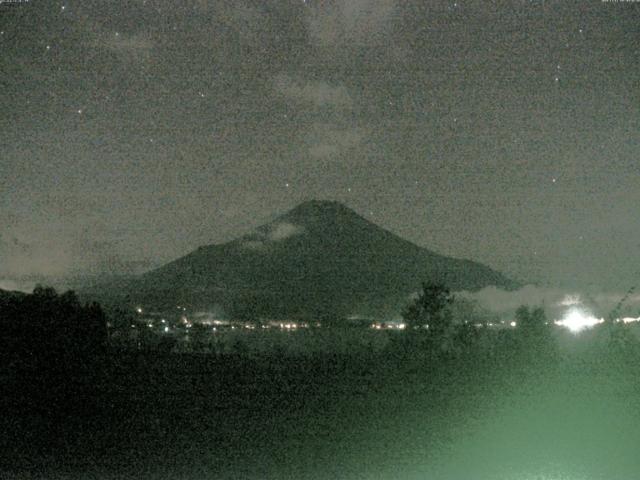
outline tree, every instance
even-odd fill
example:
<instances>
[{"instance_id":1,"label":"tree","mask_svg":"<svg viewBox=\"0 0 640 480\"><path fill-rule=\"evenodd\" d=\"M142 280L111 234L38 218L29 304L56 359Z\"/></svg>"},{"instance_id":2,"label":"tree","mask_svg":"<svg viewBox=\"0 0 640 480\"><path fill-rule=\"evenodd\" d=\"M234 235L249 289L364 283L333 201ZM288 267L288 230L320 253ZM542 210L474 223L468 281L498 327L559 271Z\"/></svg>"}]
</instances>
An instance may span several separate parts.
<instances>
[{"instance_id":1,"label":"tree","mask_svg":"<svg viewBox=\"0 0 640 480\"><path fill-rule=\"evenodd\" d=\"M452 324L452 317L450 307L454 300L454 296L446 286L436 283L422 283L422 290L417 298L404 309L402 313L403 318L410 329L423 328L428 328L430 333L436 336L444 335L450 328Z\"/></svg>"},{"instance_id":2,"label":"tree","mask_svg":"<svg viewBox=\"0 0 640 480\"><path fill-rule=\"evenodd\" d=\"M38 410L67 417L74 416L84 409L94 408L95 381L102 373L103 349L107 339L106 318L99 304L82 305L75 294L71 291L58 295L53 288L37 286L33 293L14 297L10 301L0 304L0 360L3 365L10 366L7 380L18 395L29 399L29 403Z\"/></svg>"},{"instance_id":3,"label":"tree","mask_svg":"<svg viewBox=\"0 0 640 480\"><path fill-rule=\"evenodd\" d=\"M553 340L552 329L547 319L544 309L540 306L531 308L522 304L516 311L516 324L520 348L525 355L533 355L530 360L539 362L548 360L554 358L557 353L555 343Z\"/></svg>"},{"instance_id":4,"label":"tree","mask_svg":"<svg viewBox=\"0 0 640 480\"><path fill-rule=\"evenodd\" d=\"M521 305L516 311L515 315L517 327L522 331L528 333L541 333L547 330L548 324L544 309L540 306L532 308L526 305Z\"/></svg>"}]
</instances>

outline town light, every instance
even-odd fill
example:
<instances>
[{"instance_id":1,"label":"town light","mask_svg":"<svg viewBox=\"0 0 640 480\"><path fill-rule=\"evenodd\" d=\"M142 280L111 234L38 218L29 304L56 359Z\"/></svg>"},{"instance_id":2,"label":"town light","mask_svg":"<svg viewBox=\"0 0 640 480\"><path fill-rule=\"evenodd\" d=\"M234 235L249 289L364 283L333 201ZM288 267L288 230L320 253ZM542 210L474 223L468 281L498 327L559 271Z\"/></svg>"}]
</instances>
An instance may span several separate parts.
<instances>
[{"instance_id":1,"label":"town light","mask_svg":"<svg viewBox=\"0 0 640 480\"><path fill-rule=\"evenodd\" d=\"M603 322L603 319L598 319L578 309L574 308L569 311L563 319L555 322L558 325L566 327L572 332L577 333L587 328L590 328Z\"/></svg>"}]
</instances>

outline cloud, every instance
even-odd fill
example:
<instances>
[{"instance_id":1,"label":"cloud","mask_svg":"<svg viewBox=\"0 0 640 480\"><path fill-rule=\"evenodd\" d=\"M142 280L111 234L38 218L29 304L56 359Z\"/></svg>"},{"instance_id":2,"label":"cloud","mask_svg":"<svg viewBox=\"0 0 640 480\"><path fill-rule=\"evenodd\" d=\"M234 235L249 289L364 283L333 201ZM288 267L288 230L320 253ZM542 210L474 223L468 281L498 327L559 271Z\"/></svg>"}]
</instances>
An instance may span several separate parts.
<instances>
[{"instance_id":1,"label":"cloud","mask_svg":"<svg viewBox=\"0 0 640 480\"><path fill-rule=\"evenodd\" d=\"M345 152L360 146L365 136L365 132L360 128L349 128L341 129L331 125L325 124L316 124L307 136L308 153L313 159L323 160L332 159L337 157Z\"/></svg>"},{"instance_id":2,"label":"cloud","mask_svg":"<svg viewBox=\"0 0 640 480\"><path fill-rule=\"evenodd\" d=\"M25 239L13 234L5 234L0 239L0 275L9 278L18 278L36 275L49 275L54 276L66 274L70 260L70 254L67 248L55 239L55 233L49 237L41 237L37 239Z\"/></svg>"},{"instance_id":3,"label":"cloud","mask_svg":"<svg viewBox=\"0 0 640 480\"><path fill-rule=\"evenodd\" d=\"M89 14L85 13L79 15L78 27L88 38L87 45L91 48L112 53L118 57L121 61L138 63L149 61L155 44L150 33L146 31L141 31L137 32L117 30L93 19Z\"/></svg>"},{"instance_id":4,"label":"cloud","mask_svg":"<svg viewBox=\"0 0 640 480\"><path fill-rule=\"evenodd\" d=\"M126 252L123 247L122 238L126 233L95 222L91 224L84 222L75 225L71 223L64 224L52 218L42 218L37 225L19 224L7 229L0 236L0 279L18 281L34 277L54 277L58 278L80 274L111 274L140 273L152 266L148 260L136 258L134 252ZM57 210L57 206L50 206L47 211L51 213Z\"/></svg>"},{"instance_id":5,"label":"cloud","mask_svg":"<svg viewBox=\"0 0 640 480\"><path fill-rule=\"evenodd\" d=\"M32 292L37 282L31 281L17 281L12 279L8 279L0 278L0 290L11 291L18 291L28 293Z\"/></svg>"},{"instance_id":6,"label":"cloud","mask_svg":"<svg viewBox=\"0 0 640 480\"><path fill-rule=\"evenodd\" d=\"M257 231L242 242L242 246L251 250L263 250L269 243L276 242L280 242L294 236L304 234L306 230L302 227L288 222L277 222Z\"/></svg>"},{"instance_id":7,"label":"cloud","mask_svg":"<svg viewBox=\"0 0 640 480\"><path fill-rule=\"evenodd\" d=\"M527 285L517 291L507 291L494 287L487 287L476 292L456 292L456 296L477 302L479 306L505 319L513 317L517 308L522 305L541 306L545 309L548 317L554 319L560 319L572 308L583 308L598 317L605 317L609 315L624 296L626 292L606 292L583 290L568 290L557 288L549 288ZM640 294L632 294L627 297L619 313L623 316L627 315L638 316L640 308Z\"/></svg>"},{"instance_id":8,"label":"cloud","mask_svg":"<svg viewBox=\"0 0 640 480\"><path fill-rule=\"evenodd\" d=\"M285 74L280 74L275 77L273 81L275 91L290 99L301 103L310 104L319 107L330 107L339 108L350 107L352 104L352 100L346 87L333 85L323 81L310 81L298 80Z\"/></svg>"},{"instance_id":9,"label":"cloud","mask_svg":"<svg viewBox=\"0 0 640 480\"><path fill-rule=\"evenodd\" d=\"M290 223L282 222L273 225L268 234L268 239L271 241L279 241L284 240L290 237L301 234L305 231L303 228Z\"/></svg>"},{"instance_id":10,"label":"cloud","mask_svg":"<svg viewBox=\"0 0 640 480\"><path fill-rule=\"evenodd\" d=\"M396 0L337 0L330 2L320 2L316 7L310 7L306 18L309 35L311 39L316 45L326 47L369 45L378 44L382 42L391 25L396 8Z\"/></svg>"}]
</instances>

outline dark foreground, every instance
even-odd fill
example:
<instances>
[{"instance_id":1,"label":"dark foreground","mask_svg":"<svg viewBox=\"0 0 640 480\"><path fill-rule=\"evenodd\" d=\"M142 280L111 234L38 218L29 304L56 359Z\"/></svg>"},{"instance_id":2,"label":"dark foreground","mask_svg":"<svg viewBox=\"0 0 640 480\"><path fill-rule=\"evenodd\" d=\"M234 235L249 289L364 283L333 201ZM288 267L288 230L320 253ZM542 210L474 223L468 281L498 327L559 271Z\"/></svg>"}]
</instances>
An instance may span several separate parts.
<instances>
[{"instance_id":1,"label":"dark foreground","mask_svg":"<svg viewBox=\"0 0 640 480\"><path fill-rule=\"evenodd\" d=\"M261 357L177 355L107 352L101 360L101 371L79 380L49 372L48 378L18 376L4 368L2 375L2 448L0 478L33 479L453 479L579 480L584 479L630 480L640 471L640 356L635 348L613 354L605 350L579 346L571 351L526 355L515 352L474 351L453 356L393 355L386 352L340 356L333 355Z\"/></svg>"}]
</instances>

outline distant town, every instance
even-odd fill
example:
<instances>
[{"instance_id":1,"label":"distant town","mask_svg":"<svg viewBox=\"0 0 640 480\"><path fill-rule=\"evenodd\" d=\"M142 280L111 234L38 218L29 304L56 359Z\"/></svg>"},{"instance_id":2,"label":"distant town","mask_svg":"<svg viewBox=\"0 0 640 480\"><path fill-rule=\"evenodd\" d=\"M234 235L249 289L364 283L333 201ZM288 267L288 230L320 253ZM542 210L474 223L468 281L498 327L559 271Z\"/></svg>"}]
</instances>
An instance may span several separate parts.
<instances>
[{"instance_id":1,"label":"distant town","mask_svg":"<svg viewBox=\"0 0 640 480\"><path fill-rule=\"evenodd\" d=\"M260 333L289 333L324 330L347 329L361 332L400 332L409 329L429 329L429 324L410 327L402 318L380 319L357 315L349 316L339 323L324 324L318 321L261 318L251 321L235 319L221 318L211 311L192 310L185 306L176 305L175 310L160 312L137 306L125 316L126 322L116 322L113 318L107 322L110 340L113 345L137 349L158 348L165 338L171 339L170 345L173 351L186 352L197 350L209 353L219 350L231 340L238 341ZM565 328L574 333L605 323L605 318L597 318L571 308L563 318L545 321L546 324ZM517 328L518 324L516 318L484 322L464 321L465 325L477 330L487 329L496 330ZM640 317L623 317L614 319L614 323L632 324L640 321Z\"/></svg>"}]
</instances>

